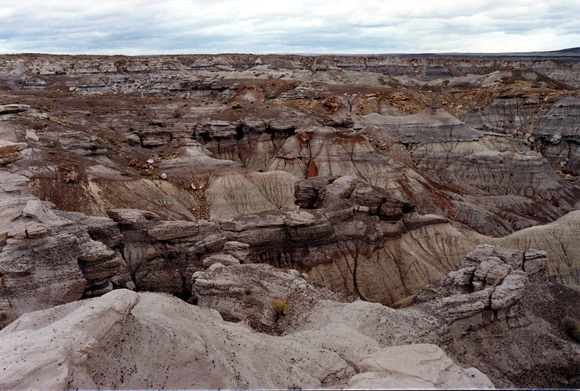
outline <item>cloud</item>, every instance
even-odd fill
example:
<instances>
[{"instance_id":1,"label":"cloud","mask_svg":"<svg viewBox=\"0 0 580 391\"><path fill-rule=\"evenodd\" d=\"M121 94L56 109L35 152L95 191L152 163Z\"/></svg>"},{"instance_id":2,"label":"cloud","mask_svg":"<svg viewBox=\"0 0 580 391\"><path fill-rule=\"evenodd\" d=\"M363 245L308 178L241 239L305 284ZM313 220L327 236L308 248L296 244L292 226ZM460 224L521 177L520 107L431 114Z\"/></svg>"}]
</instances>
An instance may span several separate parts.
<instances>
[{"instance_id":1,"label":"cloud","mask_svg":"<svg viewBox=\"0 0 580 391\"><path fill-rule=\"evenodd\" d=\"M280 53L341 53L438 52L445 51L485 52L549 50L577 46L580 41L580 27L577 16L580 12L580 3L556 0L514 0L456 1L396 0L347 0L297 0L280 2L260 0L176 0L158 1L132 0L55 0L49 1L22 0L0 4L0 53L37 52L51 53L124 54L214 53L225 52Z\"/></svg>"}]
</instances>

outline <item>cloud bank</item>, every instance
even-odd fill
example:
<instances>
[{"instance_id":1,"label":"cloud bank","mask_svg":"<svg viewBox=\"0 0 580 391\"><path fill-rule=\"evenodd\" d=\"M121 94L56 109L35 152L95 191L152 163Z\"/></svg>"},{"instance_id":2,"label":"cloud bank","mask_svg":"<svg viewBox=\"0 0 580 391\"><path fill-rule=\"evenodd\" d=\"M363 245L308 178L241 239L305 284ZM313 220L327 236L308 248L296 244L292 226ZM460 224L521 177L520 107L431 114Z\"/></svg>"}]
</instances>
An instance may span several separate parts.
<instances>
[{"instance_id":1,"label":"cloud bank","mask_svg":"<svg viewBox=\"0 0 580 391\"><path fill-rule=\"evenodd\" d=\"M165 1L131 0L20 0L0 3L0 53L18 53L27 52L77 54L124 54L129 55L199 53L343 53L348 54L446 52L496 52L553 50L580 45L580 2L565 0L486 0L482 1L384 0L280 1L248 0L169 0Z\"/></svg>"}]
</instances>

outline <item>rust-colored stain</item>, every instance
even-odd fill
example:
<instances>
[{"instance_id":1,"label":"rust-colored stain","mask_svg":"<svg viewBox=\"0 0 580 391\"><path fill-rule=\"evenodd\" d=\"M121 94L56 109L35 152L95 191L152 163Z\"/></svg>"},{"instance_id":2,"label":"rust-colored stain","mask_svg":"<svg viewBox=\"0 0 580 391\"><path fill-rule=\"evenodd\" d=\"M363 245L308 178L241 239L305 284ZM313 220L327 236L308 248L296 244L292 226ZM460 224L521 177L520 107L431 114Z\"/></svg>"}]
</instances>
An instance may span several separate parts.
<instances>
[{"instance_id":1,"label":"rust-colored stain","mask_svg":"<svg viewBox=\"0 0 580 391\"><path fill-rule=\"evenodd\" d=\"M310 178L317 176L318 170L315 162L314 161L310 161L306 177L307 179Z\"/></svg>"}]
</instances>

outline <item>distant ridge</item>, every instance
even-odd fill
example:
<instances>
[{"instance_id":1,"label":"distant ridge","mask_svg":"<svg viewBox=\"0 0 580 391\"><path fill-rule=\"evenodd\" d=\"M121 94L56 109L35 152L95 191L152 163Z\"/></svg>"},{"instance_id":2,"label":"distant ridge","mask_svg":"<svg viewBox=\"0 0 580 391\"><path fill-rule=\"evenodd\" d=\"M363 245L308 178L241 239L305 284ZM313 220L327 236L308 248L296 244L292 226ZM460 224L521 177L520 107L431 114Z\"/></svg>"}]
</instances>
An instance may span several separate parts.
<instances>
[{"instance_id":1,"label":"distant ridge","mask_svg":"<svg viewBox=\"0 0 580 391\"><path fill-rule=\"evenodd\" d=\"M364 53L358 54L338 53L269 53L275 55L289 55L312 56L334 56L357 57L395 57L418 58L454 58L477 59L531 60L537 59L548 60L553 60L567 62L580 62L580 47L550 51L518 52L484 53L455 52L445 53L406 53L402 52L396 53Z\"/></svg>"},{"instance_id":2,"label":"distant ridge","mask_svg":"<svg viewBox=\"0 0 580 391\"><path fill-rule=\"evenodd\" d=\"M461 58L484 59L551 59L561 61L576 62L580 62L580 47L576 47L559 50L551 51L525 52L490 53L429 53L407 54L403 53L391 54L379 54L379 56L419 57L442 58Z\"/></svg>"},{"instance_id":3,"label":"distant ridge","mask_svg":"<svg viewBox=\"0 0 580 391\"><path fill-rule=\"evenodd\" d=\"M251 53L183 53L161 54L143 54L131 55L115 54L111 55L105 54L66 54L44 53L12 53L0 54L0 56L18 56L23 55L36 56L40 55L55 56L93 56L112 57L116 56L125 57L160 57L183 56L197 56L252 55L258 56L262 55L283 56L301 56L322 57L327 56L350 57L389 57L422 58L476 59L509 60L551 60L563 62L580 62L580 47L550 51L520 52L484 53L455 52L445 53L361 53L357 54L341 53L303 53L295 52Z\"/></svg>"}]
</instances>

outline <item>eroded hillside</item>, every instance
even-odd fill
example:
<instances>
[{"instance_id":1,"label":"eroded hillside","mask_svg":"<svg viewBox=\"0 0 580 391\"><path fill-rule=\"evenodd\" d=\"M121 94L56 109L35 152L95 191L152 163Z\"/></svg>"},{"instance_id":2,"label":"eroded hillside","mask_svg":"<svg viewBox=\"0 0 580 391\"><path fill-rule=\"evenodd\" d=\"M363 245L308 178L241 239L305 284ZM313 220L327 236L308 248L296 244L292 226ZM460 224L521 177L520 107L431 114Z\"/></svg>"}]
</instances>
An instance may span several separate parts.
<instances>
[{"instance_id":1,"label":"eroded hillside","mask_svg":"<svg viewBox=\"0 0 580 391\"><path fill-rule=\"evenodd\" d=\"M293 326L286 329L269 317L268 298L252 301L262 289L291 301L290 292L244 275L249 264L268 264L308 279L310 301L326 299L347 303L357 298L400 308L415 303L410 316L419 311L426 333L397 343L436 343L464 365L476 366L502 385L538 385L517 380L527 372L521 362L517 374L507 374L469 349L495 327L504 328L528 341L535 337L568 338L554 319L569 313L570 290L547 329L528 328L539 288L524 288L534 274L524 266L541 262L551 281L577 287L580 281L580 61L386 57L220 55L137 57L13 55L0 57L0 306L1 324L7 324L26 313L105 294L118 288L169 293L192 303L217 309L226 320L244 321L255 330L278 334L302 329L295 317L288 320ZM308 386L366 385L353 377L358 367L337 359L333 350L329 363L341 369L299 374ZM461 276L475 273L463 258L479 244L499 245L513 250L485 250L480 286L463 285ZM561 384L575 381L567 375L576 357L553 366L543 360L538 367ZM480 332L460 342L434 333L433 322ZM128 312L150 297L124 293ZM239 383L220 383L220 387L253 387L250 370ZM471 309L456 318L437 318L458 306L464 310L465 299ZM211 280L226 272L228 297ZM260 307L245 314L231 312L247 294L245 308ZM524 262L513 266L504 254L518 250ZM558 298L557 286L537 282ZM505 303L490 308L495 291ZM396 343L381 341L369 354ZM271 387L289 387L278 380L267 379ZM425 286L447 282L429 294ZM217 387L211 380L198 386ZM78 379L73 384L95 387ZM212 318L217 328L229 328ZM446 300L452 294L468 295Z\"/></svg>"}]
</instances>

